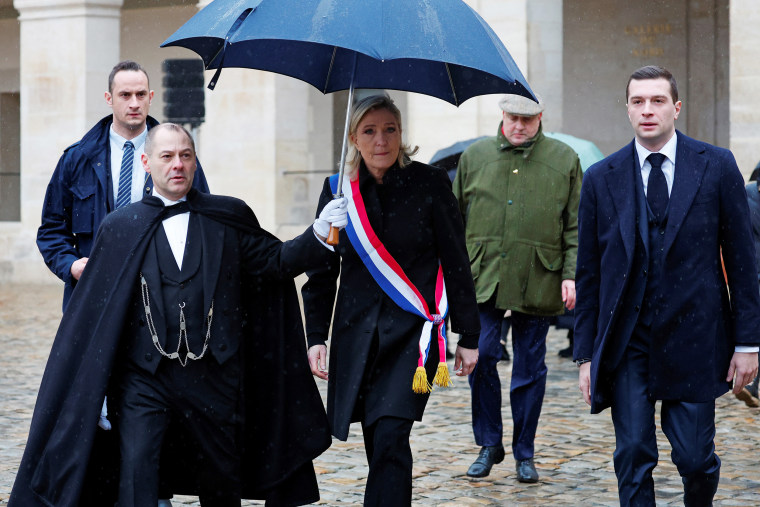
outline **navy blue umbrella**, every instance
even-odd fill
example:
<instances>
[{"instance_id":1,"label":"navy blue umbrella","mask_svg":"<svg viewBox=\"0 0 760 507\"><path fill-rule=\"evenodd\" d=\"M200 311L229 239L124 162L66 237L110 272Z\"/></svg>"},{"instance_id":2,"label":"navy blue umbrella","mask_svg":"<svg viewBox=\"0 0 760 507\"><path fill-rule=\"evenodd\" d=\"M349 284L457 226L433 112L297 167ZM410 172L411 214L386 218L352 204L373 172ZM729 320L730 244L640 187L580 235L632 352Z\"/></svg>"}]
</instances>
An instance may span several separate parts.
<instances>
[{"instance_id":1,"label":"navy blue umbrella","mask_svg":"<svg viewBox=\"0 0 760 507\"><path fill-rule=\"evenodd\" d=\"M464 150L471 144L489 136L481 136L479 137L456 142L449 146L436 151L430 160L429 164L445 169L449 174L452 180L457 168L460 157Z\"/></svg>"},{"instance_id":2,"label":"navy blue umbrella","mask_svg":"<svg viewBox=\"0 0 760 507\"><path fill-rule=\"evenodd\" d=\"M528 84L506 49L488 24L471 8L461 0L215 0L193 17L164 42L162 46L183 46L199 54L207 68L238 67L259 69L291 76L309 83L324 93L353 88L382 88L424 93L457 105L474 96L495 93L514 93L533 98Z\"/></svg>"},{"instance_id":3,"label":"navy blue umbrella","mask_svg":"<svg viewBox=\"0 0 760 507\"><path fill-rule=\"evenodd\" d=\"M244 67L275 72L305 81L325 93L349 89L349 110L355 88L378 88L416 92L440 98L457 106L472 97L485 94L512 93L534 98L526 80L502 43L485 21L462 0L214 0L176 31L161 46L183 46L199 54L207 69L219 69L208 86L214 88L223 67ZM347 132L344 132L344 145L340 169L342 179Z\"/></svg>"}]
</instances>

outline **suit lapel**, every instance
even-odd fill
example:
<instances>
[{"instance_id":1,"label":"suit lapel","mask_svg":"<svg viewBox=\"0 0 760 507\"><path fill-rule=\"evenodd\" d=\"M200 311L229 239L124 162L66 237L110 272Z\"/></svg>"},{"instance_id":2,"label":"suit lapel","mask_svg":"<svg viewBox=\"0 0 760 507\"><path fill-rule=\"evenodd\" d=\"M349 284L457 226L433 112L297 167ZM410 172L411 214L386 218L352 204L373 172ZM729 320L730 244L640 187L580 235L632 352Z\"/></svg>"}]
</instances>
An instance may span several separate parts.
<instances>
[{"instance_id":1,"label":"suit lapel","mask_svg":"<svg viewBox=\"0 0 760 507\"><path fill-rule=\"evenodd\" d=\"M106 197L106 201L107 210L112 211L114 208L114 200L112 182L110 171L107 166L110 165L110 149L104 149L91 155L90 162L91 166L97 177L100 186L104 191L104 196Z\"/></svg>"},{"instance_id":2,"label":"suit lapel","mask_svg":"<svg viewBox=\"0 0 760 507\"><path fill-rule=\"evenodd\" d=\"M638 157L634 148L634 183L636 195L637 213L637 219L638 229L648 258L649 252L649 226L648 205L646 196L644 192L643 180L641 173L641 168Z\"/></svg>"},{"instance_id":3,"label":"suit lapel","mask_svg":"<svg viewBox=\"0 0 760 507\"><path fill-rule=\"evenodd\" d=\"M201 235L202 247L202 269L204 300L204 311L205 315L210 309L221 268L221 262L225 241L226 227L221 224L210 219L203 215L198 214Z\"/></svg>"},{"instance_id":4,"label":"suit lapel","mask_svg":"<svg viewBox=\"0 0 760 507\"><path fill-rule=\"evenodd\" d=\"M677 140L675 174L670 197L668 215L668 223L664 240L664 254L667 254L681 226L701 184L708 161L698 152L694 150L689 140L679 132Z\"/></svg>"},{"instance_id":5,"label":"suit lapel","mask_svg":"<svg viewBox=\"0 0 760 507\"><path fill-rule=\"evenodd\" d=\"M638 208L635 201L637 193L635 187L635 163L633 157L634 149L631 143L629 151L630 155L619 158L610 162L610 170L606 173L605 178L612 202L618 214L621 234L628 261L632 261L636 235L635 221L635 215Z\"/></svg>"}]
</instances>

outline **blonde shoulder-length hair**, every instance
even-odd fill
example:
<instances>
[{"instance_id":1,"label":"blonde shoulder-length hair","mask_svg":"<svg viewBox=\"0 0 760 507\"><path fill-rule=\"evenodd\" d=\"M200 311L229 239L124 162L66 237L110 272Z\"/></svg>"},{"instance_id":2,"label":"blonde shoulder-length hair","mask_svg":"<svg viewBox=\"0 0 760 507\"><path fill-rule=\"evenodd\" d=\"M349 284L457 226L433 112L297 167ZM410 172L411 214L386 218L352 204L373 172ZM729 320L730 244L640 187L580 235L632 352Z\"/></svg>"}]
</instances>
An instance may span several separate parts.
<instances>
[{"instance_id":1,"label":"blonde shoulder-length hair","mask_svg":"<svg viewBox=\"0 0 760 507\"><path fill-rule=\"evenodd\" d=\"M357 102L352 111L349 124L349 137L355 137L360 123L366 114L372 111L380 109L385 109L392 113L396 120L399 128L399 132L403 133L401 115L400 111L391 98L386 94L369 96ZM349 143L346 158L346 169L351 178L356 176L362 157L360 152L353 143ZM400 167L407 167L412 161L411 157L416 154L419 149L418 145L412 148L409 145L402 142L400 146L398 157L398 163Z\"/></svg>"}]
</instances>

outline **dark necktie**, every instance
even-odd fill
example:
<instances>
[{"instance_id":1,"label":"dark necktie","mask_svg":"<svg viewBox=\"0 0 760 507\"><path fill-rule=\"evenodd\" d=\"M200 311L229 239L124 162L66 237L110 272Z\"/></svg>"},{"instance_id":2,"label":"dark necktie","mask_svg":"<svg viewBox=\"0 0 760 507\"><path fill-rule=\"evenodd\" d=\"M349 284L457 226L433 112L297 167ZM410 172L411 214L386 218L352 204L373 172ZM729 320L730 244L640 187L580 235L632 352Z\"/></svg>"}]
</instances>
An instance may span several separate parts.
<instances>
[{"instance_id":1,"label":"dark necktie","mask_svg":"<svg viewBox=\"0 0 760 507\"><path fill-rule=\"evenodd\" d=\"M124 150L121 165L116 203L117 209L131 202L132 175L132 171L134 155L134 144L130 141L126 141L123 148Z\"/></svg>"},{"instance_id":2,"label":"dark necktie","mask_svg":"<svg viewBox=\"0 0 760 507\"><path fill-rule=\"evenodd\" d=\"M647 200L652 211L655 217L656 222L661 224L664 218L666 210L668 206L669 196L667 183L661 167L663 162L667 158L662 153L652 153L647 158L651 165L647 188Z\"/></svg>"}]
</instances>

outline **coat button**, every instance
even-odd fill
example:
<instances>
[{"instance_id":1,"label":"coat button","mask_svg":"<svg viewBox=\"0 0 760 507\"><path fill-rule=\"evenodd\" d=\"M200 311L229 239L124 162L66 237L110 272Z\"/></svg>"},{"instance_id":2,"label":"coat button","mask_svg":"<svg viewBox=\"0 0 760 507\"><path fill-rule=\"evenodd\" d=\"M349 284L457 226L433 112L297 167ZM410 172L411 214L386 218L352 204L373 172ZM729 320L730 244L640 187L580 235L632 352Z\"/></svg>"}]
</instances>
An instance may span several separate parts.
<instances>
[{"instance_id":1,"label":"coat button","mask_svg":"<svg viewBox=\"0 0 760 507\"><path fill-rule=\"evenodd\" d=\"M151 362L152 360L152 354L150 353L146 353L144 357L147 362Z\"/></svg>"},{"instance_id":2,"label":"coat button","mask_svg":"<svg viewBox=\"0 0 760 507\"><path fill-rule=\"evenodd\" d=\"M639 312L640 310L640 306L636 305L634 308L635 312Z\"/></svg>"},{"instance_id":3,"label":"coat button","mask_svg":"<svg viewBox=\"0 0 760 507\"><path fill-rule=\"evenodd\" d=\"M647 276L648 273L646 269L643 270L643 275L646 276Z\"/></svg>"},{"instance_id":4,"label":"coat button","mask_svg":"<svg viewBox=\"0 0 760 507\"><path fill-rule=\"evenodd\" d=\"M185 283L180 283L180 286L179 284L180 289L184 289L185 287Z\"/></svg>"},{"instance_id":5,"label":"coat button","mask_svg":"<svg viewBox=\"0 0 760 507\"><path fill-rule=\"evenodd\" d=\"M664 229L660 229L659 233L661 234L659 235L663 235L665 234L665 230Z\"/></svg>"},{"instance_id":6,"label":"coat button","mask_svg":"<svg viewBox=\"0 0 760 507\"><path fill-rule=\"evenodd\" d=\"M227 350L227 345L224 343L223 343L219 345L219 350L222 351L222 352Z\"/></svg>"}]
</instances>

